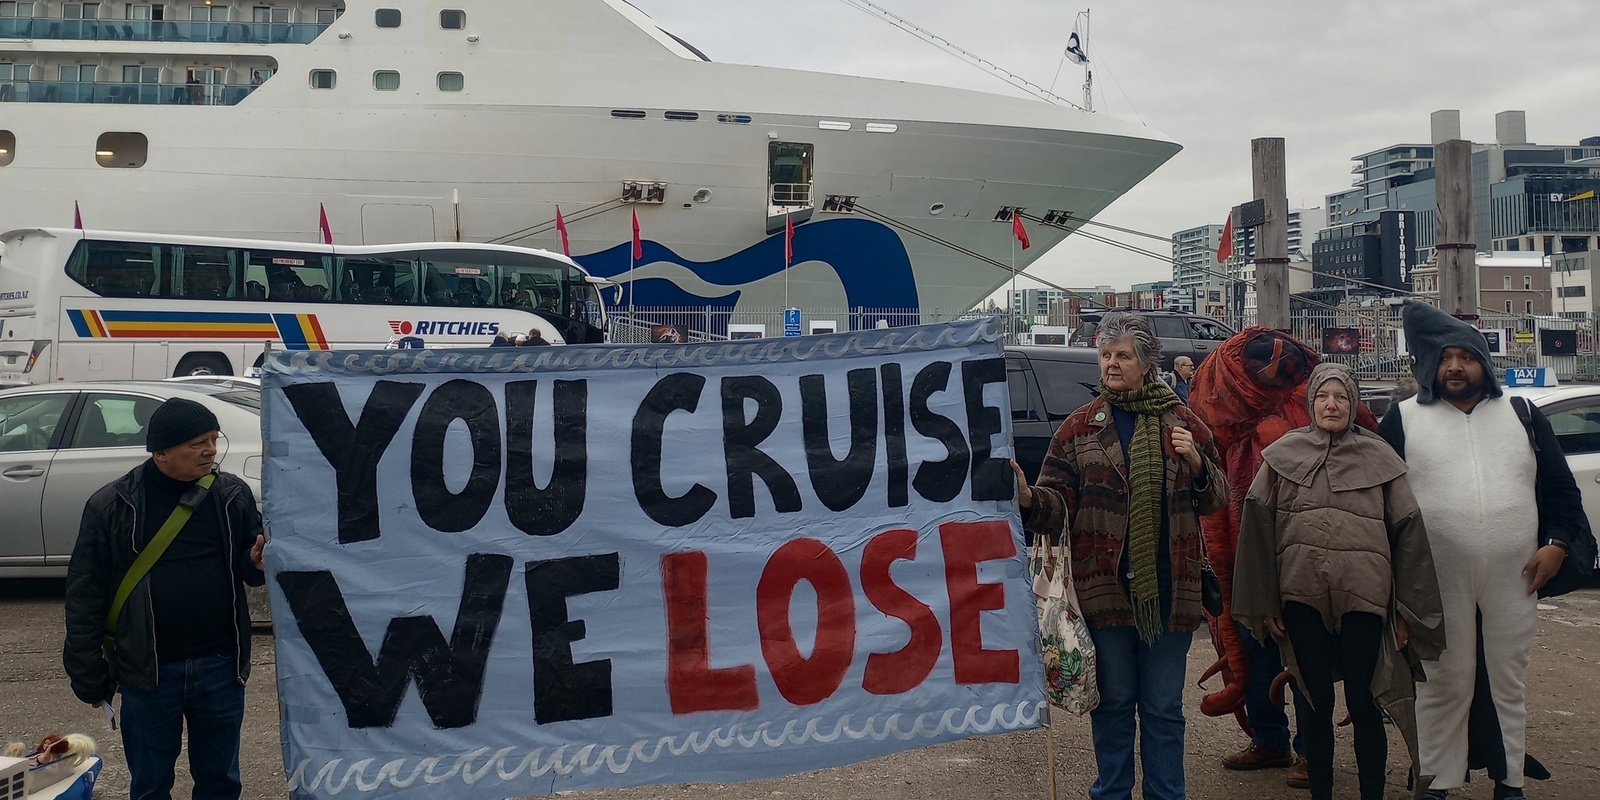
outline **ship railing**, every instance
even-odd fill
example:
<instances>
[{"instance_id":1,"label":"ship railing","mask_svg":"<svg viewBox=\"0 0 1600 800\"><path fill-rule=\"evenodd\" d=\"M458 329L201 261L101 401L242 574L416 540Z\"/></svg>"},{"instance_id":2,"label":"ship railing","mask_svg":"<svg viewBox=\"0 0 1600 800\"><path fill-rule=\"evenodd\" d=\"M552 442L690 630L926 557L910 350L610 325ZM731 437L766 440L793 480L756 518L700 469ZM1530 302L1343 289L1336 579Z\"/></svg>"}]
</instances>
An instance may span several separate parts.
<instances>
[{"instance_id":1,"label":"ship railing","mask_svg":"<svg viewBox=\"0 0 1600 800\"><path fill-rule=\"evenodd\" d=\"M267 23L149 20L119 20L24 18L0 18L0 39L25 39L266 44L309 44L327 28L328 24L310 23Z\"/></svg>"},{"instance_id":2,"label":"ship railing","mask_svg":"<svg viewBox=\"0 0 1600 800\"><path fill-rule=\"evenodd\" d=\"M179 83L132 83L33 81L0 82L0 102L92 103L104 104L175 105L237 105L257 87L249 85Z\"/></svg>"},{"instance_id":3,"label":"ship railing","mask_svg":"<svg viewBox=\"0 0 1600 800\"><path fill-rule=\"evenodd\" d=\"M812 186L808 183L783 183L771 185L769 193L770 205L774 207L810 207L812 203Z\"/></svg>"}]
</instances>

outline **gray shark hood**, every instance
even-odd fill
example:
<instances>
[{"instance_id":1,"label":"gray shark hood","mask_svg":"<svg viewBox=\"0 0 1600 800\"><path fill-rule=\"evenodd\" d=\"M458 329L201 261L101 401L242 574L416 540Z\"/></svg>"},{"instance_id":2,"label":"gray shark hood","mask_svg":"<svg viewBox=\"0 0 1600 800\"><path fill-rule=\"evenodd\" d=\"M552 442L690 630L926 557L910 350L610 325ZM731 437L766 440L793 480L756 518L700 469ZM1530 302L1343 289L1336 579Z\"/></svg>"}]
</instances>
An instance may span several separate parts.
<instances>
[{"instance_id":1,"label":"gray shark hood","mask_svg":"<svg viewBox=\"0 0 1600 800\"><path fill-rule=\"evenodd\" d=\"M1472 352L1484 366L1487 386L1485 392L1485 397L1497 397L1502 394L1488 350L1488 343L1481 331L1466 322L1451 316L1433 305L1415 300L1406 300L1402 307L1402 323L1408 348L1414 359L1413 372L1418 386L1417 399L1420 404L1430 404L1436 401L1437 372L1443 350L1447 347L1459 347Z\"/></svg>"}]
</instances>

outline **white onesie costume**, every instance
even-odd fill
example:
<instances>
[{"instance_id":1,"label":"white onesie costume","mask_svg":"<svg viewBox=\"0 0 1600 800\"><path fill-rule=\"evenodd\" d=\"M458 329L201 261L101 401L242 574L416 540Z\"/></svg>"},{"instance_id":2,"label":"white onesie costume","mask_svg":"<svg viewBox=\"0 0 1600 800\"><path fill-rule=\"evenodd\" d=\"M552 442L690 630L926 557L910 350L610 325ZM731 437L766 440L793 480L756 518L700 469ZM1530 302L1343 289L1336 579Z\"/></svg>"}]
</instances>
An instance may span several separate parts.
<instances>
[{"instance_id":1,"label":"white onesie costume","mask_svg":"<svg viewBox=\"0 0 1600 800\"><path fill-rule=\"evenodd\" d=\"M1537 622L1537 601L1521 571L1537 549L1536 459L1525 428L1507 397L1485 399L1470 415L1441 400L1424 406L1412 398L1401 403L1408 477L1425 521L1436 566L1445 619L1446 649L1438 662L1423 664L1427 682L1416 685L1421 775L1433 775L1432 789L1463 787L1468 769L1468 716L1473 699L1477 665L1477 616L1482 615L1485 663L1505 750L1507 787L1523 787L1526 725L1525 672Z\"/></svg>"}]
</instances>

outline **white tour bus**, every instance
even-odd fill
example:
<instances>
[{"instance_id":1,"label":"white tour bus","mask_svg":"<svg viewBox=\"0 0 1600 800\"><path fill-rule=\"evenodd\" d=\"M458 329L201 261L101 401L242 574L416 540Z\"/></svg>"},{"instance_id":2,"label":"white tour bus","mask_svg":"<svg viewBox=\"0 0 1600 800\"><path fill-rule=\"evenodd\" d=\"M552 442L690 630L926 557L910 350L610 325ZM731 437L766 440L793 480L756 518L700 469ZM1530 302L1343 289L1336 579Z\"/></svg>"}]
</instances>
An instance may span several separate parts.
<instances>
[{"instance_id":1,"label":"white tour bus","mask_svg":"<svg viewBox=\"0 0 1600 800\"><path fill-rule=\"evenodd\" d=\"M70 229L23 229L0 234L0 385L68 380L155 379L189 375L245 375L260 365L267 348L310 350L489 346L499 334L538 332L552 344L605 342L608 324L598 290L610 282L590 276L568 257L540 250L488 244L444 243L350 246Z\"/></svg>"}]
</instances>

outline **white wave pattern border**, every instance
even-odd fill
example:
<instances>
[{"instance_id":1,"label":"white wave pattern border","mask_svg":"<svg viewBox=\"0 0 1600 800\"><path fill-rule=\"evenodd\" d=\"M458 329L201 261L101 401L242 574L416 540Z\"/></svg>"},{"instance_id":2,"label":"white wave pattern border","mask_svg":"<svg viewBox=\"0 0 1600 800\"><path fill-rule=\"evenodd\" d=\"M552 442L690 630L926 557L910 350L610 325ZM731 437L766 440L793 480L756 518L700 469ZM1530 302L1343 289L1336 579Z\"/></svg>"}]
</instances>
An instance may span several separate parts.
<instances>
[{"instance_id":1,"label":"white wave pattern border","mask_svg":"<svg viewBox=\"0 0 1600 800\"><path fill-rule=\"evenodd\" d=\"M711 750L777 748L791 745L828 744L840 741L932 740L1019 730L1038 726L1045 715L1045 703L1024 701L993 706L976 706L917 714L908 727L901 727L906 715L899 713L870 717L855 727L849 714L837 720L831 730L822 730L823 720L811 719L799 731L800 722L792 719L775 732L771 723L763 723L746 733L744 725L638 741L629 746L588 744L578 747L563 745L547 752L538 747L517 758L518 747L504 747L487 756L492 748L482 747L457 756L436 756L388 761L369 777L368 770L376 759L362 759L341 770L344 759L331 759L307 777L313 766L310 759L301 760L289 775L288 789L335 797L351 787L361 793L371 793L387 786L405 790L420 781L431 786L458 780L470 787L489 777L508 783L524 776L535 779L550 773L563 777L574 774L593 775L604 769L615 775L625 775L635 763L653 763L665 755L679 757L687 754L702 755ZM451 764L444 773L436 771L444 763Z\"/></svg>"},{"instance_id":2,"label":"white wave pattern border","mask_svg":"<svg viewBox=\"0 0 1600 800\"><path fill-rule=\"evenodd\" d=\"M903 352L968 347L1001 341L999 326L991 318L880 330L868 330L817 336L726 341L693 344L575 345L541 348L522 348L358 351L272 351L263 364L267 375L314 369L320 372L352 374L434 374L555 372L606 369L712 367L725 364L768 364L824 358L833 359L854 356L885 356Z\"/></svg>"}]
</instances>

